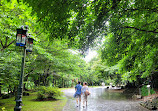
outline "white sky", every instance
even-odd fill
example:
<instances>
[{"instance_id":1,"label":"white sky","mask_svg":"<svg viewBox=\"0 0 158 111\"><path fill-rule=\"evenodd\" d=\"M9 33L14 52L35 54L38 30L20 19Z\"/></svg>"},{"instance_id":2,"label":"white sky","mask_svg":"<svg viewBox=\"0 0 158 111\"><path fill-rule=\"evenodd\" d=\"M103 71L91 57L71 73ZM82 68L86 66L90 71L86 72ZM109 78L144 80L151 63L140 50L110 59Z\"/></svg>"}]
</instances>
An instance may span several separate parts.
<instances>
[{"instance_id":1,"label":"white sky","mask_svg":"<svg viewBox=\"0 0 158 111\"><path fill-rule=\"evenodd\" d=\"M86 62L90 62L91 60L92 59L98 55L96 51L94 50L89 49L89 51L87 55L86 54L85 58L82 59L86 61ZM78 54L80 52L69 49L69 51L73 54Z\"/></svg>"},{"instance_id":2,"label":"white sky","mask_svg":"<svg viewBox=\"0 0 158 111\"><path fill-rule=\"evenodd\" d=\"M88 55L84 58L83 58L86 62L90 62L91 60L92 59L98 55L96 51L89 49Z\"/></svg>"}]
</instances>

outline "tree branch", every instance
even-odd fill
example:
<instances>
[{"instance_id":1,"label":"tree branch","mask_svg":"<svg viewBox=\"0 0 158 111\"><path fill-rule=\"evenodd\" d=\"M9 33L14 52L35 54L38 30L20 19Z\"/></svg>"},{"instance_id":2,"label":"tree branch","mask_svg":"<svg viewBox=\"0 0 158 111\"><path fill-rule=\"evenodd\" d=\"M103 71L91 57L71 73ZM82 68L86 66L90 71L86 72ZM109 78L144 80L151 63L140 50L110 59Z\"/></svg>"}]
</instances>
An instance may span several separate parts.
<instances>
[{"instance_id":1,"label":"tree branch","mask_svg":"<svg viewBox=\"0 0 158 111\"><path fill-rule=\"evenodd\" d=\"M156 29L154 29L155 32L158 28L158 26Z\"/></svg>"},{"instance_id":2,"label":"tree branch","mask_svg":"<svg viewBox=\"0 0 158 111\"><path fill-rule=\"evenodd\" d=\"M2 42L1 39L0 40L2 47L3 48L4 47Z\"/></svg>"},{"instance_id":3,"label":"tree branch","mask_svg":"<svg viewBox=\"0 0 158 111\"><path fill-rule=\"evenodd\" d=\"M14 43L15 40L14 40L12 41L7 45L2 47L4 48L1 49L1 51L2 51L8 47L13 43ZM0 41L2 42L1 39ZM1 42L1 44L2 44L2 43Z\"/></svg>"},{"instance_id":4,"label":"tree branch","mask_svg":"<svg viewBox=\"0 0 158 111\"><path fill-rule=\"evenodd\" d=\"M156 30L152 31L141 29L135 27L127 26L123 27L125 28L129 28L141 31L150 32L154 33L158 33L158 32L154 31Z\"/></svg>"},{"instance_id":5,"label":"tree branch","mask_svg":"<svg viewBox=\"0 0 158 111\"><path fill-rule=\"evenodd\" d=\"M15 40L14 40L10 42L5 48L9 47L11 44L15 42Z\"/></svg>"},{"instance_id":6,"label":"tree branch","mask_svg":"<svg viewBox=\"0 0 158 111\"><path fill-rule=\"evenodd\" d=\"M6 37L5 46L3 47L6 47L7 46L8 38L9 37Z\"/></svg>"},{"instance_id":7,"label":"tree branch","mask_svg":"<svg viewBox=\"0 0 158 111\"><path fill-rule=\"evenodd\" d=\"M148 23L142 26L143 27L144 27L151 24L156 23L158 22L158 20L156 20L150 23Z\"/></svg>"},{"instance_id":8,"label":"tree branch","mask_svg":"<svg viewBox=\"0 0 158 111\"><path fill-rule=\"evenodd\" d=\"M133 11L141 10L145 11L143 10L148 11L157 12L158 10L157 9L158 7L151 9L147 8L141 9L142 8L138 9L125 9L125 11Z\"/></svg>"}]
</instances>

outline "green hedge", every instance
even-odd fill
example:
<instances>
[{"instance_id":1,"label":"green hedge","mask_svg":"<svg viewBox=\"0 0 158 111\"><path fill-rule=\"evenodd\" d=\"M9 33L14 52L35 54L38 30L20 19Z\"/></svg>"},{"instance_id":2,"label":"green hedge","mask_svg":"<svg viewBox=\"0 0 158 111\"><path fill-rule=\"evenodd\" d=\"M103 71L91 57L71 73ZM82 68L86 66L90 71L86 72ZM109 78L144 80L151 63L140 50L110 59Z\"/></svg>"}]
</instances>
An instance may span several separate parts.
<instances>
[{"instance_id":1,"label":"green hedge","mask_svg":"<svg viewBox=\"0 0 158 111\"><path fill-rule=\"evenodd\" d=\"M63 94L59 89L60 88L54 87L48 87L42 86L37 88L38 92L37 96L37 100L43 100L52 99L56 100L57 98Z\"/></svg>"},{"instance_id":2,"label":"green hedge","mask_svg":"<svg viewBox=\"0 0 158 111\"><path fill-rule=\"evenodd\" d=\"M148 90L147 85L145 85L141 87L141 95L144 96L148 96ZM156 93L151 87L150 90L150 94L155 94Z\"/></svg>"}]
</instances>

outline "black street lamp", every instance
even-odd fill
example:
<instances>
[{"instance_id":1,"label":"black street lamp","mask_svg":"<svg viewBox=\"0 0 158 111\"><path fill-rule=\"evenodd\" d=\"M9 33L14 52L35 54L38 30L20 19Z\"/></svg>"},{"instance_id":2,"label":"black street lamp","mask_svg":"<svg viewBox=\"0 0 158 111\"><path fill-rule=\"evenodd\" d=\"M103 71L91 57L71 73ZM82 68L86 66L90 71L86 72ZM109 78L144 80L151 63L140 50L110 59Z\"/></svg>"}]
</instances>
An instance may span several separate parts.
<instances>
[{"instance_id":1,"label":"black street lamp","mask_svg":"<svg viewBox=\"0 0 158 111\"><path fill-rule=\"evenodd\" d=\"M17 29L16 40L16 46L23 46L21 47L25 46L27 37L27 30L28 32L27 28L25 31L22 26L21 29Z\"/></svg>"},{"instance_id":2,"label":"black street lamp","mask_svg":"<svg viewBox=\"0 0 158 111\"><path fill-rule=\"evenodd\" d=\"M35 39L31 38L28 38L26 42L26 51L31 52L32 52L33 46L33 40Z\"/></svg>"},{"instance_id":3,"label":"black street lamp","mask_svg":"<svg viewBox=\"0 0 158 111\"><path fill-rule=\"evenodd\" d=\"M24 48L23 56L22 59L21 74L20 76L18 89L17 96L15 102L16 100L16 105L14 109L14 111L21 111L22 107L22 101L23 87L23 83L24 71L25 63L26 51L31 52L33 47L33 39L31 38L27 38L29 37L27 33L28 29L28 27L25 27L25 31L23 27L20 28L22 29L17 29L16 40L16 46L20 46Z\"/></svg>"}]
</instances>

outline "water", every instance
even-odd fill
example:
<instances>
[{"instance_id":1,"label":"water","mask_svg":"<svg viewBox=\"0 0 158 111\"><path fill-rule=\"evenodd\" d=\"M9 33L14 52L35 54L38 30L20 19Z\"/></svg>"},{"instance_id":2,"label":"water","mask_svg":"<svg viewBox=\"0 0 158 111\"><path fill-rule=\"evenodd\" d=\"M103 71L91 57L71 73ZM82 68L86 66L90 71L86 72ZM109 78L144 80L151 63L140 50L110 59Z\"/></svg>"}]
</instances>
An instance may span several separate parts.
<instances>
[{"instance_id":1,"label":"water","mask_svg":"<svg viewBox=\"0 0 158 111\"><path fill-rule=\"evenodd\" d=\"M110 89L102 88L93 88L95 89L90 89L90 91L94 93L91 94L91 98L101 99L108 100L128 100L133 99L130 97L133 97L127 94L123 94L121 90Z\"/></svg>"},{"instance_id":2,"label":"water","mask_svg":"<svg viewBox=\"0 0 158 111\"><path fill-rule=\"evenodd\" d=\"M64 92L66 96L68 99L68 101L66 105L63 110L64 111L149 111L138 104L141 101L134 101L132 100L132 96L129 94L123 94L120 90L116 90L110 89L110 90L103 87L99 87L101 88L89 88L89 89L92 95L88 96L88 106L84 108L83 107L82 101L81 100L81 105L78 107L76 107L76 102L74 98L73 97L74 92L75 94L75 90L73 89L65 90Z\"/></svg>"}]
</instances>

